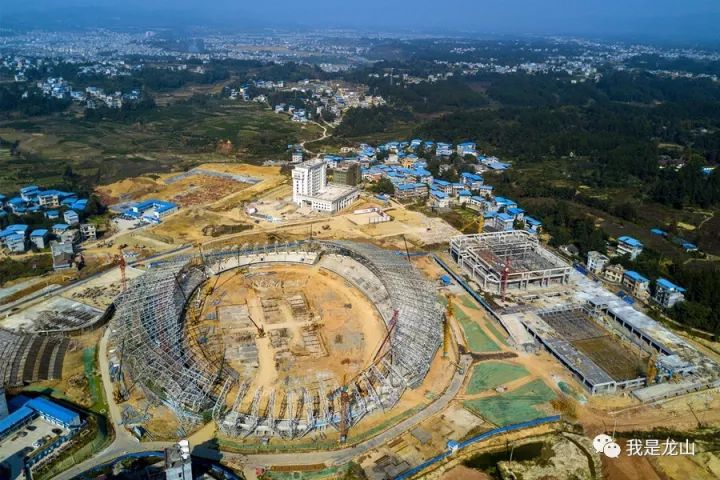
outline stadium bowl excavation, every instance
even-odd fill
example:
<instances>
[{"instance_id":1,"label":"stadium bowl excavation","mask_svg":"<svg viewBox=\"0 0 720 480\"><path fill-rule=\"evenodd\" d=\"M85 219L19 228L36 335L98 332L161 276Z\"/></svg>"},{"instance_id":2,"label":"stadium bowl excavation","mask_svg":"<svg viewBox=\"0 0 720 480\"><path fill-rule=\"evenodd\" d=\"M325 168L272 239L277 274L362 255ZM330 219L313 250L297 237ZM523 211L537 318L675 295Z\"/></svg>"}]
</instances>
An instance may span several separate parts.
<instances>
[{"instance_id":1,"label":"stadium bowl excavation","mask_svg":"<svg viewBox=\"0 0 720 480\"><path fill-rule=\"evenodd\" d=\"M431 293L435 288L416 271L405 256L367 244L339 241L335 242L300 242L248 248L239 246L194 256L182 256L151 266L146 273L135 280L117 300L117 310L111 325L126 382L142 389L146 396L169 407L184 422L198 422L211 415L219 430L230 436L278 436L289 439L332 427L345 437L348 428L373 411L392 408L406 389L420 385L442 340L442 308Z\"/></svg>"}]
</instances>

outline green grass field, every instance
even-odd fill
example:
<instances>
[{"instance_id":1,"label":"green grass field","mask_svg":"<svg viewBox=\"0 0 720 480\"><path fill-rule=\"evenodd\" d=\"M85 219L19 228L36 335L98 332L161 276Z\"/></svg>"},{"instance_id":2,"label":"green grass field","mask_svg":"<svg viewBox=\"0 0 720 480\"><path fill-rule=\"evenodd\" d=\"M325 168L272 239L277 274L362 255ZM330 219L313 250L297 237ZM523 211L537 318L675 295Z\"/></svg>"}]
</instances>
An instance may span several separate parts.
<instances>
[{"instance_id":1,"label":"green grass field","mask_svg":"<svg viewBox=\"0 0 720 480\"><path fill-rule=\"evenodd\" d=\"M544 416L546 413L536 407L556 398L555 394L542 380L537 379L515 390L487 398L463 401L464 407L494 424L502 426L530 420Z\"/></svg>"},{"instance_id":2,"label":"green grass field","mask_svg":"<svg viewBox=\"0 0 720 480\"><path fill-rule=\"evenodd\" d=\"M499 341L504 345L508 346L507 338L508 336L503 328L499 328L494 324L492 320L488 320L488 322L486 322L486 326L497 339Z\"/></svg>"},{"instance_id":3,"label":"green grass field","mask_svg":"<svg viewBox=\"0 0 720 480\"><path fill-rule=\"evenodd\" d=\"M472 352L496 352L501 350L499 346L481 329L479 325L475 322L461 310L456 307L454 314L460 323L464 332L465 337Z\"/></svg>"},{"instance_id":4,"label":"green grass field","mask_svg":"<svg viewBox=\"0 0 720 480\"><path fill-rule=\"evenodd\" d=\"M523 366L495 361L488 361L477 364L474 368L468 385L466 389L466 394L476 394L488 389L492 389L529 375L529 373Z\"/></svg>"},{"instance_id":5,"label":"green grass field","mask_svg":"<svg viewBox=\"0 0 720 480\"><path fill-rule=\"evenodd\" d=\"M468 295L464 295L460 297L462 304L466 307L475 310L479 310L478 306L473 299L471 299Z\"/></svg>"}]
</instances>

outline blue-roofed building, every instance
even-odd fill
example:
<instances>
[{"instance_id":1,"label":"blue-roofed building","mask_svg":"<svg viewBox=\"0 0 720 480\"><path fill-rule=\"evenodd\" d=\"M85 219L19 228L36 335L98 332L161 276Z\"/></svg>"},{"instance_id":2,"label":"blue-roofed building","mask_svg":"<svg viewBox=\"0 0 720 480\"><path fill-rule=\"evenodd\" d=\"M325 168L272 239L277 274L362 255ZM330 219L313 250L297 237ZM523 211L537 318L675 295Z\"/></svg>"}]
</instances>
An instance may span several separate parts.
<instances>
[{"instance_id":1,"label":"blue-roofed building","mask_svg":"<svg viewBox=\"0 0 720 480\"><path fill-rule=\"evenodd\" d=\"M178 209L177 205L171 202L155 199L149 199L140 202L123 211L123 216L131 218L142 218L144 222L159 223L161 219L177 211Z\"/></svg>"},{"instance_id":2,"label":"blue-roofed building","mask_svg":"<svg viewBox=\"0 0 720 480\"><path fill-rule=\"evenodd\" d=\"M487 200L483 197L479 196L472 196L468 199L467 203L468 205L469 206L477 210L481 211L485 210L485 205L487 204Z\"/></svg>"},{"instance_id":3,"label":"blue-roofed building","mask_svg":"<svg viewBox=\"0 0 720 480\"><path fill-rule=\"evenodd\" d=\"M26 406L36 411L41 417L47 421L61 426L65 428L73 429L81 426L81 419L78 413L62 406L43 397L36 397L26 403Z\"/></svg>"},{"instance_id":4,"label":"blue-roofed building","mask_svg":"<svg viewBox=\"0 0 720 480\"><path fill-rule=\"evenodd\" d=\"M484 197L489 197L491 196L493 191L493 187L489 185L483 185L476 189L480 194L486 196Z\"/></svg>"},{"instance_id":5,"label":"blue-roofed building","mask_svg":"<svg viewBox=\"0 0 720 480\"><path fill-rule=\"evenodd\" d=\"M694 252L698 251L698 247L694 244L689 242L683 242L681 246L685 251L686 252Z\"/></svg>"},{"instance_id":6,"label":"blue-roofed building","mask_svg":"<svg viewBox=\"0 0 720 480\"><path fill-rule=\"evenodd\" d=\"M61 194L62 193L54 190L46 190L38 193L37 198L38 205L47 208L57 208L60 206Z\"/></svg>"},{"instance_id":7,"label":"blue-roofed building","mask_svg":"<svg viewBox=\"0 0 720 480\"><path fill-rule=\"evenodd\" d=\"M525 212L523 209L516 207L512 207L510 208L506 208L506 213L511 216L515 219L518 220L522 220L524 217Z\"/></svg>"},{"instance_id":8,"label":"blue-roofed building","mask_svg":"<svg viewBox=\"0 0 720 480\"><path fill-rule=\"evenodd\" d=\"M510 215L506 213L498 213L494 218L494 226L496 230L501 231L508 231L513 230L514 226L514 218Z\"/></svg>"},{"instance_id":9,"label":"blue-roofed building","mask_svg":"<svg viewBox=\"0 0 720 480\"><path fill-rule=\"evenodd\" d=\"M21 214L25 213L26 209L27 202L23 199L19 197L14 197L7 201L7 205L13 213L17 214Z\"/></svg>"},{"instance_id":10,"label":"blue-roofed building","mask_svg":"<svg viewBox=\"0 0 720 480\"><path fill-rule=\"evenodd\" d=\"M15 253L24 253L27 249L27 244L25 235L21 233L13 233L5 237L4 241L6 246L10 252Z\"/></svg>"},{"instance_id":11,"label":"blue-roofed building","mask_svg":"<svg viewBox=\"0 0 720 480\"><path fill-rule=\"evenodd\" d=\"M618 238L618 244L617 251L618 255L629 255L630 259L632 260L636 259L638 255L642 252L644 247L642 243L638 240L632 237L628 236L622 236Z\"/></svg>"},{"instance_id":12,"label":"blue-roofed building","mask_svg":"<svg viewBox=\"0 0 720 480\"><path fill-rule=\"evenodd\" d=\"M460 191L466 190L466 186L462 183L458 182L456 183L452 183L451 186L451 193L454 197L458 195Z\"/></svg>"},{"instance_id":13,"label":"blue-roofed building","mask_svg":"<svg viewBox=\"0 0 720 480\"><path fill-rule=\"evenodd\" d=\"M42 249L46 248L49 235L49 231L46 229L36 229L31 232L30 236L30 240L38 249Z\"/></svg>"},{"instance_id":14,"label":"blue-roofed building","mask_svg":"<svg viewBox=\"0 0 720 480\"><path fill-rule=\"evenodd\" d=\"M76 201L69 207L73 210L83 212L81 211L85 211L86 208L88 203L88 199L81 199Z\"/></svg>"},{"instance_id":15,"label":"blue-roofed building","mask_svg":"<svg viewBox=\"0 0 720 480\"><path fill-rule=\"evenodd\" d=\"M438 208L445 208L449 206L449 196L445 193L441 191L435 189L431 189L429 199L432 206Z\"/></svg>"},{"instance_id":16,"label":"blue-roofed building","mask_svg":"<svg viewBox=\"0 0 720 480\"><path fill-rule=\"evenodd\" d=\"M463 172L461 175L461 181L466 185L472 190L476 190L483 186L484 178L480 175L468 172Z\"/></svg>"},{"instance_id":17,"label":"blue-roofed building","mask_svg":"<svg viewBox=\"0 0 720 480\"><path fill-rule=\"evenodd\" d=\"M452 192L452 184L449 182L444 180L438 179L434 179L432 183L432 188L441 191L449 196Z\"/></svg>"},{"instance_id":18,"label":"blue-roofed building","mask_svg":"<svg viewBox=\"0 0 720 480\"><path fill-rule=\"evenodd\" d=\"M78 213L73 210L66 210L63 215L64 222L70 225L75 225L79 223L80 219Z\"/></svg>"},{"instance_id":19,"label":"blue-roofed building","mask_svg":"<svg viewBox=\"0 0 720 480\"><path fill-rule=\"evenodd\" d=\"M428 192L428 185L424 183L402 183L395 185L395 197L399 199L403 199L423 197L427 196Z\"/></svg>"},{"instance_id":20,"label":"blue-roofed building","mask_svg":"<svg viewBox=\"0 0 720 480\"><path fill-rule=\"evenodd\" d=\"M461 190L458 194L457 199L458 203L463 204L463 205L469 202L470 198L472 197L472 193L468 190Z\"/></svg>"},{"instance_id":21,"label":"blue-roofed building","mask_svg":"<svg viewBox=\"0 0 720 480\"><path fill-rule=\"evenodd\" d=\"M34 200L37 196L39 192L39 188L34 185L30 185L20 189L20 195L22 199L28 202Z\"/></svg>"},{"instance_id":22,"label":"blue-roofed building","mask_svg":"<svg viewBox=\"0 0 720 480\"><path fill-rule=\"evenodd\" d=\"M0 420L0 441L1 441L8 437L18 430L29 424L37 415L32 409L22 406L11 413L6 417Z\"/></svg>"},{"instance_id":23,"label":"blue-roofed building","mask_svg":"<svg viewBox=\"0 0 720 480\"><path fill-rule=\"evenodd\" d=\"M11 224L6 227L6 230L20 234L26 236L28 231L29 231L29 226L24 224Z\"/></svg>"},{"instance_id":24,"label":"blue-roofed building","mask_svg":"<svg viewBox=\"0 0 720 480\"><path fill-rule=\"evenodd\" d=\"M670 308L680 302L684 301L684 297L685 289L664 278L661 278L656 281L655 292L652 296L652 300L656 303L665 308Z\"/></svg>"},{"instance_id":25,"label":"blue-roofed building","mask_svg":"<svg viewBox=\"0 0 720 480\"><path fill-rule=\"evenodd\" d=\"M5 195L1 194L0 195L0 208L5 206L6 200L7 202L7 198Z\"/></svg>"},{"instance_id":26,"label":"blue-roofed building","mask_svg":"<svg viewBox=\"0 0 720 480\"><path fill-rule=\"evenodd\" d=\"M420 139L412 139L410 143L409 147L413 150L417 149L422 144L422 140Z\"/></svg>"},{"instance_id":27,"label":"blue-roofed building","mask_svg":"<svg viewBox=\"0 0 720 480\"><path fill-rule=\"evenodd\" d=\"M467 155L471 155L475 156L477 154L476 149L476 144L473 142L464 142L457 145L456 150L457 154L461 157Z\"/></svg>"},{"instance_id":28,"label":"blue-roofed building","mask_svg":"<svg viewBox=\"0 0 720 480\"><path fill-rule=\"evenodd\" d=\"M633 270L629 270L624 272L622 284L631 293L637 297L647 296L650 282L646 277Z\"/></svg>"},{"instance_id":29,"label":"blue-roofed building","mask_svg":"<svg viewBox=\"0 0 720 480\"><path fill-rule=\"evenodd\" d=\"M655 228L653 228L649 231L654 235L666 237L668 234L667 232L661 229Z\"/></svg>"},{"instance_id":30,"label":"blue-roofed building","mask_svg":"<svg viewBox=\"0 0 720 480\"><path fill-rule=\"evenodd\" d=\"M70 196L65 198L61 201L61 205L64 206L71 207L71 205L77 201L77 197L75 196Z\"/></svg>"},{"instance_id":31,"label":"blue-roofed building","mask_svg":"<svg viewBox=\"0 0 720 480\"><path fill-rule=\"evenodd\" d=\"M496 196L494 202L497 207L499 211L505 211L511 208L517 208L517 203L510 199L504 198L506 197Z\"/></svg>"},{"instance_id":32,"label":"blue-roofed building","mask_svg":"<svg viewBox=\"0 0 720 480\"><path fill-rule=\"evenodd\" d=\"M531 233L535 234L539 234L542 229L542 223L538 220L532 217L526 215L524 218L525 226L525 230Z\"/></svg>"},{"instance_id":33,"label":"blue-roofed building","mask_svg":"<svg viewBox=\"0 0 720 480\"><path fill-rule=\"evenodd\" d=\"M452 145L447 143L442 143L438 142L436 146L435 154L438 156L448 156L452 155L453 151L452 150Z\"/></svg>"},{"instance_id":34,"label":"blue-roofed building","mask_svg":"<svg viewBox=\"0 0 720 480\"><path fill-rule=\"evenodd\" d=\"M52 233L57 236L61 235L65 232L71 228L68 224L60 223L59 223L52 226Z\"/></svg>"},{"instance_id":35,"label":"blue-roofed building","mask_svg":"<svg viewBox=\"0 0 720 480\"><path fill-rule=\"evenodd\" d=\"M49 210L45 212L45 214L46 218L50 220L55 220L59 219L60 215L59 211L57 210Z\"/></svg>"}]
</instances>

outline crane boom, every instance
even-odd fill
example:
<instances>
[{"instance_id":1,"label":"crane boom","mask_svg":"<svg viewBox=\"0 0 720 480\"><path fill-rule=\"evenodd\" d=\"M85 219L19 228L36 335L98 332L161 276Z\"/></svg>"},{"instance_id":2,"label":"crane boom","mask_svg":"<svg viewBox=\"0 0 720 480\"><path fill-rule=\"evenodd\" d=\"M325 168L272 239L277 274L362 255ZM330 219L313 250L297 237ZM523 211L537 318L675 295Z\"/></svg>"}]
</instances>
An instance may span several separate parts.
<instances>
[{"instance_id":1,"label":"crane boom","mask_svg":"<svg viewBox=\"0 0 720 480\"><path fill-rule=\"evenodd\" d=\"M373 358L372 363L376 362L381 354L385 345L390 341L392 332L396 326L399 314L399 310L396 309L393 314L393 316L389 324L388 331L386 335L382 341Z\"/></svg>"}]
</instances>

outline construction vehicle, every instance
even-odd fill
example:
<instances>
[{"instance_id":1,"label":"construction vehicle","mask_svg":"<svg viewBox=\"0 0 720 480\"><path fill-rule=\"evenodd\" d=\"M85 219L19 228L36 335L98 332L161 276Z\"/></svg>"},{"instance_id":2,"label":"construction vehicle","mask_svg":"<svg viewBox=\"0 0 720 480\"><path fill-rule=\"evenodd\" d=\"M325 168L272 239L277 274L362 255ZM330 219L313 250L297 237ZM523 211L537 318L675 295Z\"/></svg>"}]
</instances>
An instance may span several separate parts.
<instances>
[{"instance_id":1,"label":"construction vehicle","mask_svg":"<svg viewBox=\"0 0 720 480\"><path fill-rule=\"evenodd\" d=\"M264 328L260 325L248 314L248 317L251 321L257 330L257 337L259 338L263 338L265 337L265 333Z\"/></svg>"},{"instance_id":2,"label":"construction vehicle","mask_svg":"<svg viewBox=\"0 0 720 480\"><path fill-rule=\"evenodd\" d=\"M652 384L656 383L657 369L657 353L653 353L649 358L648 361L646 373L647 383L648 386Z\"/></svg>"}]
</instances>

